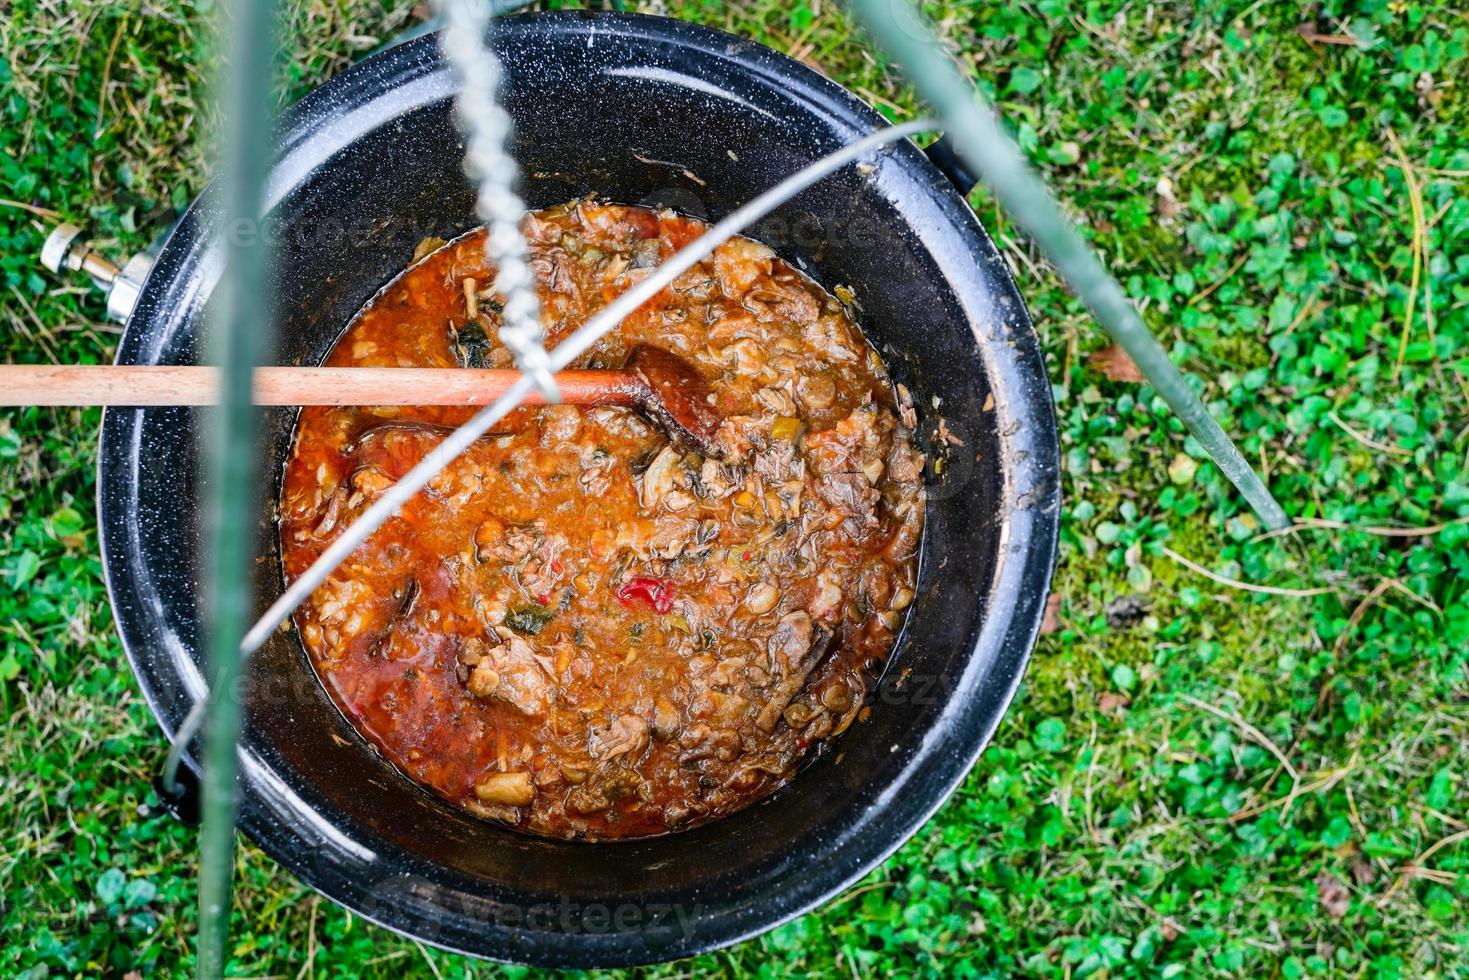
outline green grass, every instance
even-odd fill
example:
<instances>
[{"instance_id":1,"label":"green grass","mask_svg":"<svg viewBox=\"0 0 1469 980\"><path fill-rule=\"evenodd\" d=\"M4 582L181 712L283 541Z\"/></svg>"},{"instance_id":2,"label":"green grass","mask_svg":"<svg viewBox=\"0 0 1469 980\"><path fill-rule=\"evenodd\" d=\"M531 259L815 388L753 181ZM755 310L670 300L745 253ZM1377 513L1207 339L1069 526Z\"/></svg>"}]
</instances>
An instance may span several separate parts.
<instances>
[{"instance_id":1,"label":"green grass","mask_svg":"<svg viewBox=\"0 0 1469 980\"><path fill-rule=\"evenodd\" d=\"M973 201L1013 265L1047 347L1061 425L1066 478L1058 630L1042 639L1019 700L966 784L915 839L842 899L761 939L654 974L1258 977L1469 977L1469 838L1469 676L1469 140L1469 20L1450 3L1158 4L930 3L929 10L1220 418L1296 518L1330 524L1267 539L1147 387L1109 379L1087 360L1106 340L981 191ZM96 411L11 410L0 414L0 745L5 795L0 834L0 975L184 974L191 966L196 832L145 811L163 746L120 654L101 587L92 504ZM12 0L0 28L0 197L89 222L120 253L143 244L203 185L209 127L207 3ZM232 972L244 976L421 977L520 973L431 952L349 917L246 846L239 857ZM104 361L115 338L97 297L34 266L45 217L0 203L0 344L10 361ZM672 1L659 9L733 30L798 55L896 115L912 110L912 94L888 75L830 0L728 5ZM295 0L282 83L291 99L412 23L410 2ZM1164 548L1233 581L1331 593L1301 597L1250 592L1189 571ZM1369 527L1448 525L1435 533L1385 537ZM1422 191L1422 216L1415 221L1409 180ZM1425 258L1412 293L1415 239Z\"/></svg>"}]
</instances>

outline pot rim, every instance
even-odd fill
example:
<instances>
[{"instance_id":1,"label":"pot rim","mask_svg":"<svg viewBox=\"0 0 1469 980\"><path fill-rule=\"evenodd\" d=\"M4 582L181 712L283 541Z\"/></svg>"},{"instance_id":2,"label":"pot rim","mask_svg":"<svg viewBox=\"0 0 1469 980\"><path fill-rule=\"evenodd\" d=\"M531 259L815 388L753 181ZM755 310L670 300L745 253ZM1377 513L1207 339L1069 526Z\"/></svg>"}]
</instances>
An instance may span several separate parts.
<instances>
[{"instance_id":1,"label":"pot rim","mask_svg":"<svg viewBox=\"0 0 1469 980\"><path fill-rule=\"evenodd\" d=\"M950 741L922 801L892 807L884 824L864 823L821 860L811 860L788 892L758 909L745 908L655 948L609 945L586 933L561 934L554 950L494 940L480 948L417 934L338 868L323 868L310 851L325 832L321 819L290 824L273 794L295 795L242 744L240 828L280 864L333 901L394 932L458 953L559 966L632 966L706 952L754 937L816 908L856 882L907 842L950 797L992 737L1016 693L1040 626L1057 552L1060 496L1058 446L1050 385L1035 331L1004 261L962 195L911 142L895 144L893 156L944 190L941 208L957 233L970 240L976 253L996 263L1013 301L1003 328L969 323L990 370L995 399L1005 450L999 558L990 594L990 610L969 651L968 665L955 690L973 692L978 651L994 653L988 669L1003 687L990 695L989 708L955 702L937 727L960 737ZM852 139L889 123L849 91L793 59L748 39L671 18L610 12L570 11L523 14L497 21L499 33L557 32L681 46L773 81L850 123ZM323 159L351 138L339 128L321 148L321 129L343 109L372 108L391 82L410 82L400 98L357 121L371 130L402 111L442 100L448 75L431 34L376 53L328 81L281 115L273 185L290 184L279 172L296 161ZM149 654L147 630L125 616L136 575L125 560L130 542L125 514L109 512L108 488L129 477L118 461L138 452L139 409L106 409L101 429L97 479L99 538L104 577L119 635L147 704L170 739L182 717L176 699L164 698L166 684L181 685L192 699L202 692L203 680L187 651L171 651L170 668L163 671ZM200 289L199 257L203 249L212 185L193 203L168 239L118 346L117 363L145 363L158 357L159 338L146 338L144 323L156 311L184 303Z\"/></svg>"}]
</instances>

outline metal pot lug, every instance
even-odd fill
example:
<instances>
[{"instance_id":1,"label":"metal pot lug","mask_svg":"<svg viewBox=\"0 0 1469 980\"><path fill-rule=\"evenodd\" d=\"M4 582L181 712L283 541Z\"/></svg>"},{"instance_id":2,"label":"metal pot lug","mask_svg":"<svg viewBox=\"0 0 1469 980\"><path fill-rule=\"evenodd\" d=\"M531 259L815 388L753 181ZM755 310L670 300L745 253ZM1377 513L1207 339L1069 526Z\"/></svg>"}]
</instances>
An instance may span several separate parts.
<instances>
[{"instance_id":1,"label":"metal pot lug","mask_svg":"<svg viewBox=\"0 0 1469 980\"><path fill-rule=\"evenodd\" d=\"M948 178L962 196L966 196L979 183L979 179L955 151L948 136L944 135L924 150L925 154L938 170Z\"/></svg>"},{"instance_id":2,"label":"metal pot lug","mask_svg":"<svg viewBox=\"0 0 1469 980\"><path fill-rule=\"evenodd\" d=\"M54 228L47 237L40 252L40 264L52 272L79 271L87 274L96 288L107 293L107 317L117 323L126 323L134 308L154 262L154 256L146 251L132 256L121 266L97 251L85 237L84 228L68 223L62 223Z\"/></svg>"},{"instance_id":3,"label":"metal pot lug","mask_svg":"<svg viewBox=\"0 0 1469 980\"><path fill-rule=\"evenodd\" d=\"M171 793L167 788L162 774L155 776L152 785L158 804L157 810L165 812L188 826L199 826L201 818L200 811L201 791L197 775L186 765L181 765L176 776L177 784L176 791Z\"/></svg>"}]
</instances>

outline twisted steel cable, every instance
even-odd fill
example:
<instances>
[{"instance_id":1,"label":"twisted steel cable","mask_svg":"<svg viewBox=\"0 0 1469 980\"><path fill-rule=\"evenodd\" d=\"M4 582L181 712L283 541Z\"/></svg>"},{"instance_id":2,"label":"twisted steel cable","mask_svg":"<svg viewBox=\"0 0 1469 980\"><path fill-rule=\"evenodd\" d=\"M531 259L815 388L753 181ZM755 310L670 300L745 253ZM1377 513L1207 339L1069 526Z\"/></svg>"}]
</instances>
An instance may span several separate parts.
<instances>
[{"instance_id":1,"label":"twisted steel cable","mask_svg":"<svg viewBox=\"0 0 1469 980\"><path fill-rule=\"evenodd\" d=\"M489 5L475 0L441 0L438 4L445 23L439 46L461 86L454 109L466 141L464 169L477 188L475 211L487 228L485 248L488 261L498 272L493 288L505 296L504 321L498 335L521 371L529 376L550 403L562 400L546 353L534 275L527 262L527 245L518 225L527 208L515 189L519 168L507 150L512 127L510 117L498 101L503 66L486 41L491 22Z\"/></svg>"}]
</instances>

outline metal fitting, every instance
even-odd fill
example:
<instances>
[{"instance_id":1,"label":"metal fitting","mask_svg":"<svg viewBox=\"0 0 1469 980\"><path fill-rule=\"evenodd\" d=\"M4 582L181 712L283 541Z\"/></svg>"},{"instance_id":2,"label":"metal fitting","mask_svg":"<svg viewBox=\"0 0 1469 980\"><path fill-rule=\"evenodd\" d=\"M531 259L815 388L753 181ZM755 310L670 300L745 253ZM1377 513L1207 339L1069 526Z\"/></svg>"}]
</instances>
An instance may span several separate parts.
<instances>
[{"instance_id":1,"label":"metal fitting","mask_svg":"<svg viewBox=\"0 0 1469 980\"><path fill-rule=\"evenodd\" d=\"M145 251L133 255L121 267L94 249L81 227L68 223L63 223L55 227L46 238L40 253L40 264L54 273L60 274L64 271L83 272L89 276L95 286L107 294L107 316L115 322L125 323L135 307L155 258Z\"/></svg>"}]
</instances>

